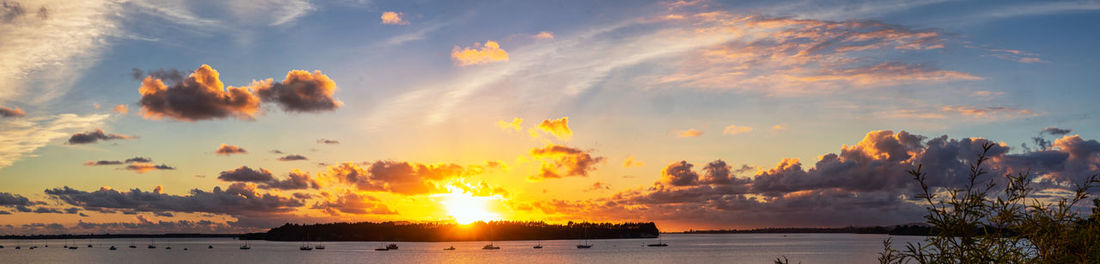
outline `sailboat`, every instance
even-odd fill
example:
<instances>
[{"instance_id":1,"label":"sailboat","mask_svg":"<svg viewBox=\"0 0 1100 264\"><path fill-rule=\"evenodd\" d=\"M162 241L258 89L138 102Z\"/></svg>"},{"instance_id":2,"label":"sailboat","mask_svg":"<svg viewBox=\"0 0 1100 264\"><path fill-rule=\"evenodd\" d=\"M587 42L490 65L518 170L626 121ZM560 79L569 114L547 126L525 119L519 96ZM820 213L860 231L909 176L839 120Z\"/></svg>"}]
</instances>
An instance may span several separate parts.
<instances>
[{"instance_id":1,"label":"sailboat","mask_svg":"<svg viewBox=\"0 0 1100 264\"><path fill-rule=\"evenodd\" d=\"M315 246L314 249L320 250L324 250L325 248L324 244L319 244Z\"/></svg>"},{"instance_id":2,"label":"sailboat","mask_svg":"<svg viewBox=\"0 0 1100 264\"><path fill-rule=\"evenodd\" d=\"M456 249L452 244L450 247L442 249L445 250L454 250Z\"/></svg>"},{"instance_id":3,"label":"sailboat","mask_svg":"<svg viewBox=\"0 0 1100 264\"><path fill-rule=\"evenodd\" d=\"M129 246L129 248L136 248L136 245L135 245L133 240L131 240L131 242Z\"/></svg>"},{"instance_id":4,"label":"sailboat","mask_svg":"<svg viewBox=\"0 0 1100 264\"><path fill-rule=\"evenodd\" d=\"M208 245L208 249L213 249L214 247L212 245Z\"/></svg>"},{"instance_id":5,"label":"sailboat","mask_svg":"<svg viewBox=\"0 0 1100 264\"><path fill-rule=\"evenodd\" d=\"M539 241L538 244L533 247L535 249L541 249L544 247L541 245L541 241Z\"/></svg>"},{"instance_id":6,"label":"sailboat","mask_svg":"<svg viewBox=\"0 0 1100 264\"><path fill-rule=\"evenodd\" d=\"M645 245L648 247L667 247L668 245L668 244L663 242L660 238L658 242L659 243L653 243Z\"/></svg>"},{"instance_id":7,"label":"sailboat","mask_svg":"<svg viewBox=\"0 0 1100 264\"><path fill-rule=\"evenodd\" d=\"M380 243L380 247L375 249L375 251L386 251L390 250L388 246L382 245Z\"/></svg>"},{"instance_id":8,"label":"sailboat","mask_svg":"<svg viewBox=\"0 0 1100 264\"><path fill-rule=\"evenodd\" d=\"M241 248L239 249L243 250L247 250L251 249L250 245L247 243L245 243L239 247Z\"/></svg>"},{"instance_id":9,"label":"sailboat","mask_svg":"<svg viewBox=\"0 0 1100 264\"><path fill-rule=\"evenodd\" d=\"M300 246L299 249L303 251L309 251L313 249L311 245L308 242L309 238L308 237L308 233L307 233L304 240Z\"/></svg>"},{"instance_id":10,"label":"sailboat","mask_svg":"<svg viewBox=\"0 0 1100 264\"><path fill-rule=\"evenodd\" d=\"M579 249L587 249L592 247L593 246L588 240L587 229L587 225L585 228L585 236L584 243L582 244L578 244L576 247Z\"/></svg>"},{"instance_id":11,"label":"sailboat","mask_svg":"<svg viewBox=\"0 0 1100 264\"><path fill-rule=\"evenodd\" d=\"M117 250L117 247L113 246L111 246L110 245L109 250Z\"/></svg>"},{"instance_id":12,"label":"sailboat","mask_svg":"<svg viewBox=\"0 0 1100 264\"><path fill-rule=\"evenodd\" d=\"M150 239L150 244L146 247L149 249L154 249L158 247L155 245L155 241L154 239Z\"/></svg>"}]
</instances>

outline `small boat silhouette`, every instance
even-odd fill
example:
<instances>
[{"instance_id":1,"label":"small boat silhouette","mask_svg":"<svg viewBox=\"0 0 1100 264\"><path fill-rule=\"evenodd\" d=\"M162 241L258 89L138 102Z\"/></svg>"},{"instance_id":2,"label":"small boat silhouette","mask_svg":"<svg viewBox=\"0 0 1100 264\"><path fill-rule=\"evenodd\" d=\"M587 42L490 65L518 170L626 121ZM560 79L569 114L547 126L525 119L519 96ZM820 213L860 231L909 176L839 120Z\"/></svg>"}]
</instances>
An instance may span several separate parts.
<instances>
[{"instance_id":1,"label":"small boat silhouette","mask_svg":"<svg viewBox=\"0 0 1100 264\"><path fill-rule=\"evenodd\" d=\"M391 250L395 250L399 249L398 245L395 243L391 243L386 246L386 249Z\"/></svg>"},{"instance_id":2,"label":"small boat silhouette","mask_svg":"<svg viewBox=\"0 0 1100 264\"><path fill-rule=\"evenodd\" d=\"M667 247L668 245L669 244L665 243L659 239L658 243L655 243L647 244L647 247Z\"/></svg>"},{"instance_id":3,"label":"small boat silhouette","mask_svg":"<svg viewBox=\"0 0 1100 264\"><path fill-rule=\"evenodd\" d=\"M113 246L109 247L109 250L117 250L117 248L118 247Z\"/></svg>"},{"instance_id":4,"label":"small boat silhouette","mask_svg":"<svg viewBox=\"0 0 1100 264\"><path fill-rule=\"evenodd\" d=\"M451 245L450 247L442 249L445 250L455 250L456 248Z\"/></svg>"},{"instance_id":5,"label":"small boat silhouette","mask_svg":"<svg viewBox=\"0 0 1100 264\"><path fill-rule=\"evenodd\" d=\"M541 245L541 241L535 246L532 247L535 249L541 249L544 247Z\"/></svg>"},{"instance_id":6,"label":"small boat silhouette","mask_svg":"<svg viewBox=\"0 0 1100 264\"><path fill-rule=\"evenodd\" d=\"M319 244L315 246L314 249L320 250L324 250L325 248L326 247L322 244Z\"/></svg>"},{"instance_id":7,"label":"small boat silhouette","mask_svg":"<svg viewBox=\"0 0 1100 264\"><path fill-rule=\"evenodd\" d=\"M208 245L208 249L213 249L214 247L212 245Z\"/></svg>"},{"instance_id":8,"label":"small boat silhouette","mask_svg":"<svg viewBox=\"0 0 1100 264\"><path fill-rule=\"evenodd\" d=\"M481 249L486 250L497 250L502 249L498 246L496 246L492 243L486 245Z\"/></svg>"},{"instance_id":9,"label":"small boat silhouette","mask_svg":"<svg viewBox=\"0 0 1100 264\"><path fill-rule=\"evenodd\" d=\"M169 246L164 248L167 250L171 250L171 247Z\"/></svg>"},{"instance_id":10,"label":"small boat silhouette","mask_svg":"<svg viewBox=\"0 0 1100 264\"><path fill-rule=\"evenodd\" d=\"M248 250L252 248L247 244L245 244L239 247L241 248L239 249L244 250Z\"/></svg>"}]
</instances>

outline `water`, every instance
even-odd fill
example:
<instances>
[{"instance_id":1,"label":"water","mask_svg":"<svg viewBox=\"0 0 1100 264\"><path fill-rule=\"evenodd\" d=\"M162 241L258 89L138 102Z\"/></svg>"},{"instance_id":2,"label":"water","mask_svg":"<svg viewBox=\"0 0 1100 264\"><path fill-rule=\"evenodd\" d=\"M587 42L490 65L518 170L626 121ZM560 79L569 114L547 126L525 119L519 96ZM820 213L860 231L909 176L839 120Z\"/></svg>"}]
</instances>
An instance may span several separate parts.
<instances>
[{"instance_id":1,"label":"water","mask_svg":"<svg viewBox=\"0 0 1100 264\"><path fill-rule=\"evenodd\" d=\"M495 243L501 250L481 250L487 242L399 242L400 249L393 251L374 251L383 243L373 242L325 242L326 250L301 251L299 242L250 241L251 250L240 250L241 241L230 239L157 239L157 249L148 249L149 239L41 240L33 242L40 247L29 251L30 241L0 240L0 262L7 263L233 263L237 264L266 263L629 263L771 263L777 257L786 256L794 263L877 263L876 258L887 235L839 234L664 234L663 239L670 247L643 247L643 244L657 242L652 239L592 240L593 249L577 249L576 245L583 242L575 240L542 241L543 249L532 249L537 241L500 241ZM924 237L901 236L894 237L895 247L902 247L907 242L919 242ZM81 248L75 250L64 249L63 245L74 243ZM452 245L456 247L454 251L441 250ZM107 249L113 245L119 248L114 252ZM22 243L22 249L15 250L14 245ZM138 248L128 248L132 240ZM41 247L44 241L50 247Z\"/></svg>"}]
</instances>

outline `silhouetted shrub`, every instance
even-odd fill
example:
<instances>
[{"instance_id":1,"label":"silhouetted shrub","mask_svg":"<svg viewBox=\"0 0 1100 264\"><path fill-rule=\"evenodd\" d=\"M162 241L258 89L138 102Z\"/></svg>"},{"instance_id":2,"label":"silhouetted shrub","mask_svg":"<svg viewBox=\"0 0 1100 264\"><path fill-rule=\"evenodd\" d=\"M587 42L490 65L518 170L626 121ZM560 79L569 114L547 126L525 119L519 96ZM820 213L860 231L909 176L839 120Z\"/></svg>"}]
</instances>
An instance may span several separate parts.
<instances>
[{"instance_id":1,"label":"silhouetted shrub","mask_svg":"<svg viewBox=\"0 0 1100 264\"><path fill-rule=\"evenodd\" d=\"M921 190L920 198L926 202L928 212L925 217L931 228L931 235L922 243L909 243L900 251L891 247L891 240L884 241L884 249L879 258L880 263L894 264L901 263L1100 263L1100 200L1093 199L1094 206L1090 215L1086 217L1076 211L1075 205L1088 197L1088 191L1100 184L1100 174L1091 176L1083 183L1076 185L1072 196L1059 198L1045 202L1035 196L1030 171L1005 176L1003 189L995 193L996 181L992 177L986 181L979 179L988 174L983 165L990 158L986 155L994 144L986 143L983 151L971 165L967 184L960 188L930 188L927 183L927 176L920 166L908 172L919 183Z\"/></svg>"}]
</instances>

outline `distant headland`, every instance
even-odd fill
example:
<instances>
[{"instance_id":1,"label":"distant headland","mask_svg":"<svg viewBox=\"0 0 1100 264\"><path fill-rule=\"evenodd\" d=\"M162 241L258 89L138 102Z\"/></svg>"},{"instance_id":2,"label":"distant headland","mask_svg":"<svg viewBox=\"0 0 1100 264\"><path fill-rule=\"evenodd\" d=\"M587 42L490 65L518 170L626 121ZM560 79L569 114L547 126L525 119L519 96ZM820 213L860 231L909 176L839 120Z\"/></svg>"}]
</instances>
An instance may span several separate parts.
<instances>
[{"instance_id":1,"label":"distant headland","mask_svg":"<svg viewBox=\"0 0 1100 264\"><path fill-rule=\"evenodd\" d=\"M372 222L316 224L308 225L286 224L263 233L251 233L242 235L241 240L302 241L399 241L414 242L510 240L599 239L648 238L657 238L660 233L655 223L585 223L549 224L541 222L493 221L491 222L477 222L466 225L450 223L400 223L388 222L376 223Z\"/></svg>"}]
</instances>

